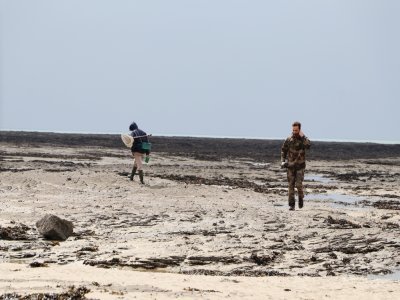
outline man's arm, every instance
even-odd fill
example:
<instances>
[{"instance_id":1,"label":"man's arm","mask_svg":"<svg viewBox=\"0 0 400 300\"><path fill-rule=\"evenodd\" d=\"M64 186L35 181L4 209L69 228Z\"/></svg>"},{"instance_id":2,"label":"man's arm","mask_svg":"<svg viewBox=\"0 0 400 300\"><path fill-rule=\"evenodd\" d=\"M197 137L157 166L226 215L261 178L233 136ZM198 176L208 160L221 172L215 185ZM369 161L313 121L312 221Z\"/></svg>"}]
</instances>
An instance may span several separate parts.
<instances>
[{"instance_id":1,"label":"man's arm","mask_svg":"<svg viewBox=\"0 0 400 300\"><path fill-rule=\"evenodd\" d=\"M310 150L311 144L311 143L309 139L305 136L303 136L303 142L304 148L308 150L309 148Z\"/></svg>"},{"instance_id":2,"label":"man's arm","mask_svg":"<svg viewBox=\"0 0 400 300\"><path fill-rule=\"evenodd\" d=\"M310 140L306 137L302 131L300 129L300 133L299 134L302 140L302 142L304 146L305 149L310 149L311 144Z\"/></svg>"},{"instance_id":3,"label":"man's arm","mask_svg":"<svg viewBox=\"0 0 400 300\"><path fill-rule=\"evenodd\" d=\"M285 162L286 158L287 158L288 150L289 150L288 139L286 139L281 148L281 162Z\"/></svg>"}]
</instances>

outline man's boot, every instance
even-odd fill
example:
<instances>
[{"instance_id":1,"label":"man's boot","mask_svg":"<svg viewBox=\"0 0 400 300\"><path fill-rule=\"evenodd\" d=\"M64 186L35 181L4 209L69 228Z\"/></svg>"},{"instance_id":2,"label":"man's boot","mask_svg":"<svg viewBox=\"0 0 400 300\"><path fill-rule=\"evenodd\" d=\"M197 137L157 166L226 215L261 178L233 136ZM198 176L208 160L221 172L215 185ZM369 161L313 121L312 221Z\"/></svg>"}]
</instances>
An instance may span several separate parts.
<instances>
[{"instance_id":1,"label":"man's boot","mask_svg":"<svg viewBox=\"0 0 400 300\"><path fill-rule=\"evenodd\" d=\"M289 210L295 210L295 199L293 198L289 198Z\"/></svg>"},{"instance_id":2,"label":"man's boot","mask_svg":"<svg viewBox=\"0 0 400 300\"><path fill-rule=\"evenodd\" d=\"M138 167L133 167L132 172L129 178L130 178L131 181L133 181L133 178L136 172L137 168Z\"/></svg>"},{"instance_id":3,"label":"man's boot","mask_svg":"<svg viewBox=\"0 0 400 300\"><path fill-rule=\"evenodd\" d=\"M298 205L300 209L303 208L303 203L304 205L303 200L303 198L299 198L299 200Z\"/></svg>"},{"instance_id":4,"label":"man's boot","mask_svg":"<svg viewBox=\"0 0 400 300\"><path fill-rule=\"evenodd\" d=\"M143 170L139 170L139 176L141 184L144 184L144 179L142 178L144 178L143 174Z\"/></svg>"}]
</instances>

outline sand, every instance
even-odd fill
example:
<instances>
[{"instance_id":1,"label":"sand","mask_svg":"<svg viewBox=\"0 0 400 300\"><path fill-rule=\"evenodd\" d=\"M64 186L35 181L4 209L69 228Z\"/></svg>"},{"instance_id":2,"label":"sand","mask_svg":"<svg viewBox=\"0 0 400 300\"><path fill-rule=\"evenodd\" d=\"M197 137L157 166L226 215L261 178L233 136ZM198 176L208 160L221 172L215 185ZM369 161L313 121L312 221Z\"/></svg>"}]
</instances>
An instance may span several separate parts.
<instances>
[{"instance_id":1,"label":"sand","mask_svg":"<svg viewBox=\"0 0 400 300\"><path fill-rule=\"evenodd\" d=\"M63 145L49 141L23 144L4 139L0 144L0 227L16 234L10 239L0 239L0 294L15 293L22 295L38 293L63 293L72 285L88 287L87 298L104 299L171 299L180 298L311 299L387 299L400 297L398 277L388 278L383 275L398 272L400 265L400 215L400 158L396 151L391 158L386 148L382 155L349 159L319 159L320 153L308 162L305 184L306 190L305 208L288 211L286 175L274 158L236 157L215 150L205 157L194 151L189 155L180 155L175 151L153 152L150 163L145 166L146 185L139 184L137 177L132 183L128 177L132 162L129 151L121 147ZM40 236L34 224L48 212L73 222L74 234L65 241L49 241Z\"/></svg>"}]
</instances>

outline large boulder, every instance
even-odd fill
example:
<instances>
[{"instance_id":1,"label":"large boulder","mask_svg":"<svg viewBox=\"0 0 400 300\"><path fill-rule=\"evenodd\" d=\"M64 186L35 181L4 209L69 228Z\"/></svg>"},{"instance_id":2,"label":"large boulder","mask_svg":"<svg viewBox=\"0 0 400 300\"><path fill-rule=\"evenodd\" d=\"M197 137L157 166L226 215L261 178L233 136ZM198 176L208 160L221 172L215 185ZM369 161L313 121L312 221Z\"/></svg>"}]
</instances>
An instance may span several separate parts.
<instances>
[{"instance_id":1,"label":"large boulder","mask_svg":"<svg viewBox=\"0 0 400 300\"><path fill-rule=\"evenodd\" d=\"M40 234L44 236L46 239L55 240L65 240L72 235L73 231L73 226L72 222L62 219L54 215L48 214L36 223L36 226Z\"/></svg>"}]
</instances>

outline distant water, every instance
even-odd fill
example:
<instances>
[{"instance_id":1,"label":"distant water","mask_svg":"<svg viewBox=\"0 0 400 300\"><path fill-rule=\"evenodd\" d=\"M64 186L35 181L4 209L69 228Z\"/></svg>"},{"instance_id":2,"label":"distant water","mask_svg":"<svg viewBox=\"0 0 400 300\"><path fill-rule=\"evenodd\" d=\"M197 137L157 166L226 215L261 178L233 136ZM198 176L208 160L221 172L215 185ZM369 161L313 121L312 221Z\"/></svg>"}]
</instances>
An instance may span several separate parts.
<instances>
[{"instance_id":1,"label":"distant water","mask_svg":"<svg viewBox=\"0 0 400 300\"><path fill-rule=\"evenodd\" d=\"M269 140L283 140L288 136L274 137L270 137L248 136L230 136L208 135L201 135L179 134L167 134L151 133L155 136L170 137L184 137L207 138L217 138L240 139L246 139ZM333 139L319 138L315 138L309 137L313 141L325 142L358 143L366 143L387 144L391 145L400 144L400 141L374 140L368 140L346 139ZM121 132L96 132L74 131L58 131L36 130L19 130L1 129L0 131L14 131L16 132L21 131L50 133L71 134L115 134L117 135L128 132L121 129Z\"/></svg>"}]
</instances>

